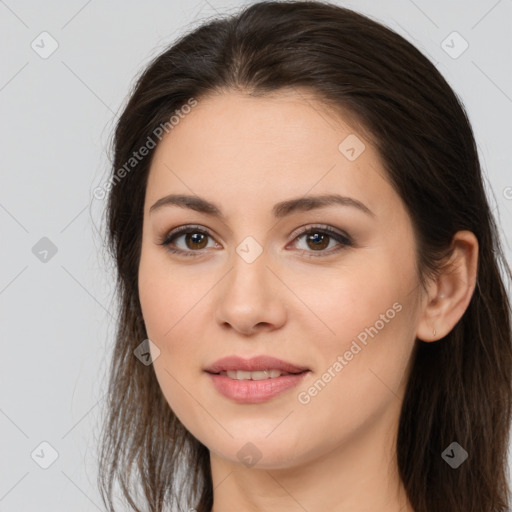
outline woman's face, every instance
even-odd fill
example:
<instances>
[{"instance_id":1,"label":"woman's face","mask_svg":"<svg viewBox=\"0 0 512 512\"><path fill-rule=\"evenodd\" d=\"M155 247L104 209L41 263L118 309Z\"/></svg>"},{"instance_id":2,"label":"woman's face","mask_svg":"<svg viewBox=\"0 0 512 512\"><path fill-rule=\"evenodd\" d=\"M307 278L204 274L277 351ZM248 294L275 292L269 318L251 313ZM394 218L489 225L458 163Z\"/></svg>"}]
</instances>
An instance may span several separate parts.
<instances>
[{"instance_id":1,"label":"woman's face","mask_svg":"<svg viewBox=\"0 0 512 512\"><path fill-rule=\"evenodd\" d=\"M401 200L386 180L378 153L364 136L308 95L281 92L262 98L231 92L201 100L161 141L153 157L146 190L139 281L140 300L149 339L153 342L154 370L166 400L185 427L213 453L226 460L266 468L284 468L307 462L358 440L364 432L368 443L395 433L421 306L415 263L415 246L411 222ZM298 377L280 376L281 392L272 395L272 381L237 381L204 371L219 359L233 355L246 359L265 354L309 370ZM219 215L164 200L168 195L183 195L215 205ZM160 244L172 230L188 226L189 232L175 236L168 247ZM351 198L342 202L331 201L319 207L315 199L330 195ZM214 383L227 382L225 395Z\"/></svg>"}]
</instances>

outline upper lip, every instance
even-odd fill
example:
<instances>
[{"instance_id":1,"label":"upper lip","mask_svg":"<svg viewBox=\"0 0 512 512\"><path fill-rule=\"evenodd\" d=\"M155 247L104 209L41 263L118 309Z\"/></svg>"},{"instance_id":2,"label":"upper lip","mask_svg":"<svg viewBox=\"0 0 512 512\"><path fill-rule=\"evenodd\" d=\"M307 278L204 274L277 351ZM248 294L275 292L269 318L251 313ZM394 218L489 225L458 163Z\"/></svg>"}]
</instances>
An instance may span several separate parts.
<instances>
[{"instance_id":1,"label":"upper lip","mask_svg":"<svg viewBox=\"0 0 512 512\"><path fill-rule=\"evenodd\" d=\"M275 369L290 373L301 373L310 369L305 367L296 365L268 355L262 355L253 358L245 359L238 356L230 356L222 358L218 360L206 368L205 371L209 373L219 373L223 371L233 370L252 371L257 371Z\"/></svg>"}]
</instances>

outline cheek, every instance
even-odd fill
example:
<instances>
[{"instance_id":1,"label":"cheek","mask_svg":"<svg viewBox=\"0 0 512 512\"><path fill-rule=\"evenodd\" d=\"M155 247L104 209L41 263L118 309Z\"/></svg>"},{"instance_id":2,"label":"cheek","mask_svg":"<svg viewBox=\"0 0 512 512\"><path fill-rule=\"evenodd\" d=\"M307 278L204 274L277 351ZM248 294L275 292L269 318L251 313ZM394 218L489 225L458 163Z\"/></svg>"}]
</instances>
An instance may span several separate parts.
<instances>
[{"instance_id":1,"label":"cheek","mask_svg":"<svg viewBox=\"0 0 512 512\"><path fill-rule=\"evenodd\" d=\"M189 273L188 277L174 267L171 267L162 255L151 249L143 249L139 266L138 283L140 302L146 329L149 337L154 339L158 344L165 343L182 324L190 321L190 317L198 313L195 309L201 298L201 285L194 283L193 273Z\"/></svg>"},{"instance_id":2,"label":"cheek","mask_svg":"<svg viewBox=\"0 0 512 512\"><path fill-rule=\"evenodd\" d=\"M327 427L335 437L348 439L353 435L376 423L385 412L397 414L403 386L406 384L405 373L413 345L407 341L409 333L405 306L400 300L393 302L383 299L381 305L377 305L374 311L359 312L353 319L339 313L337 321L332 324L336 333L322 348L320 362L317 366L315 374L297 390L295 399L297 412L306 420L311 431L324 431ZM304 435L304 442L308 441Z\"/></svg>"},{"instance_id":3,"label":"cheek","mask_svg":"<svg viewBox=\"0 0 512 512\"><path fill-rule=\"evenodd\" d=\"M196 378L204 361L205 339L205 321L213 318L209 310L207 293L215 283L214 276L198 274L193 265L181 268L171 264L158 253L150 250L142 253L139 269L139 293L142 312L148 338L156 344L160 351L160 356L153 364L158 377L164 376L163 387L173 387L177 383L169 377L171 373L181 381ZM168 372L167 378L163 373Z\"/></svg>"},{"instance_id":4,"label":"cheek","mask_svg":"<svg viewBox=\"0 0 512 512\"><path fill-rule=\"evenodd\" d=\"M311 334L314 321L318 328L314 341L313 353L318 357L317 372L299 391L303 392L298 402L310 408L311 417L319 418L319 427L333 407L339 407L340 414L336 413L336 421L349 428L358 417L361 423L367 415L375 414L398 395L414 343L414 333L411 326L414 322L414 291L415 281L414 260L399 260L383 254L371 265L362 265L347 272L340 272L323 281L323 288L310 288L307 302L317 317L308 319ZM397 269L401 270L401 275L397 277Z\"/></svg>"},{"instance_id":5,"label":"cheek","mask_svg":"<svg viewBox=\"0 0 512 512\"><path fill-rule=\"evenodd\" d=\"M295 306L289 317L293 322L297 321L308 327L308 338L316 326L315 345L319 348L342 350L356 337L361 333L360 339L364 342L365 329L377 324L378 331L390 331L391 324L397 324L395 318L399 316L397 310L402 308L394 303L402 303L412 282L410 274L396 280L396 270L393 266L392 257L387 260L384 254L378 261L364 261L352 266L312 272L285 276L283 280L292 282L294 292L299 300L294 300Z\"/></svg>"},{"instance_id":6,"label":"cheek","mask_svg":"<svg viewBox=\"0 0 512 512\"><path fill-rule=\"evenodd\" d=\"M195 409L196 402L191 399L190 391L193 391L200 371L197 356L200 351L200 341L201 329L194 320L199 315L205 316L200 299L204 293L196 287L184 285L176 275L159 267L157 262L141 257L139 272L139 291L141 307L148 337L159 349L159 356L153 359L153 369L163 394L169 406L182 423L195 435L194 425L201 425L202 411Z\"/></svg>"}]
</instances>

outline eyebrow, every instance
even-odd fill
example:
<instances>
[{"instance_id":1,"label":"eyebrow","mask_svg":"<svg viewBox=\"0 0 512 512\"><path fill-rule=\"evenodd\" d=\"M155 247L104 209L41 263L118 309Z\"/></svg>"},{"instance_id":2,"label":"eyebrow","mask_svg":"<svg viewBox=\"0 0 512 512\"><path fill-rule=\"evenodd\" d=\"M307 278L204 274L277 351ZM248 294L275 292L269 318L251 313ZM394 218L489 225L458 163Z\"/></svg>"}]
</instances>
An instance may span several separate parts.
<instances>
[{"instance_id":1,"label":"eyebrow","mask_svg":"<svg viewBox=\"0 0 512 512\"><path fill-rule=\"evenodd\" d=\"M273 216L279 219L296 212L303 212L335 205L352 207L356 208L370 216L375 217L375 214L363 203L356 199L336 194L320 195L296 198L276 203L272 209ZM170 194L159 199L151 206L149 212L151 213L166 206L176 206L190 209L219 218L224 219L222 211L218 206L198 196L179 194Z\"/></svg>"}]
</instances>

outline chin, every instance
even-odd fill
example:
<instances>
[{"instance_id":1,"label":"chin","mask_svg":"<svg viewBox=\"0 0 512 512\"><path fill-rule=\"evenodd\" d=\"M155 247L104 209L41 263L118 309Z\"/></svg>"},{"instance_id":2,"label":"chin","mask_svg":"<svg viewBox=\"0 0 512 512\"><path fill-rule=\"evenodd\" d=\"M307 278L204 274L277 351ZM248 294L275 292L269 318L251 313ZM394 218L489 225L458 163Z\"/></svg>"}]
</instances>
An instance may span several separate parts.
<instances>
[{"instance_id":1,"label":"chin","mask_svg":"<svg viewBox=\"0 0 512 512\"><path fill-rule=\"evenodd\" d=\"M204 443L210 451L214 453L219 457L230 461L243 467L259 469L286 469L299 465L302 459L301 452L297 450L297 446L291 443L284 443L280 439L271 440L264 435L259 436L251 436L248 431L240 440L229 439L223 444L219 446L218 438L210 443Z\"/></svg>"}]
</instances>

